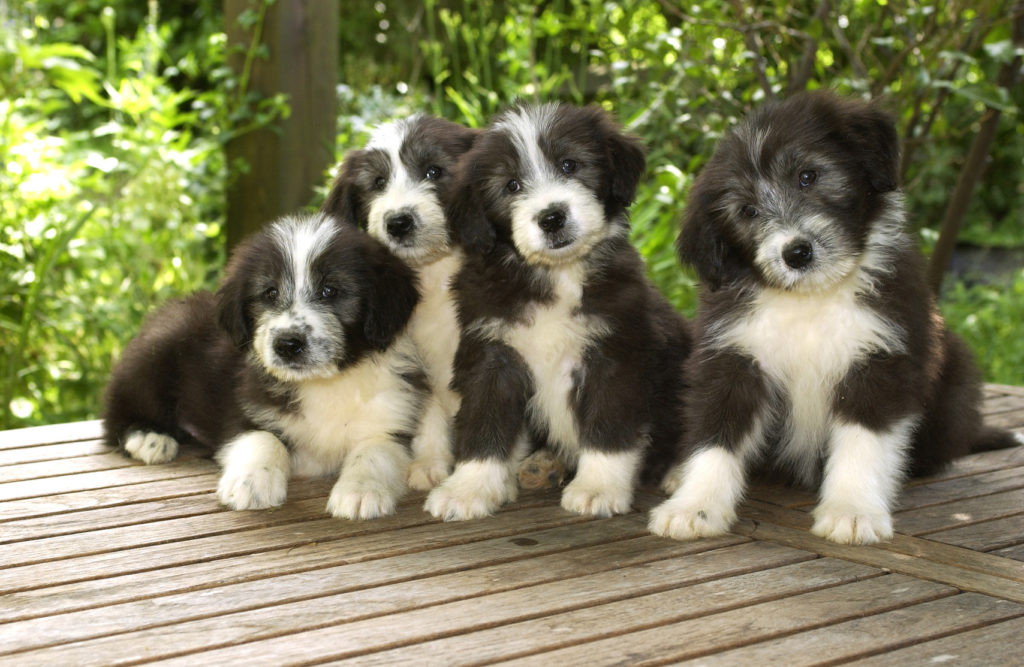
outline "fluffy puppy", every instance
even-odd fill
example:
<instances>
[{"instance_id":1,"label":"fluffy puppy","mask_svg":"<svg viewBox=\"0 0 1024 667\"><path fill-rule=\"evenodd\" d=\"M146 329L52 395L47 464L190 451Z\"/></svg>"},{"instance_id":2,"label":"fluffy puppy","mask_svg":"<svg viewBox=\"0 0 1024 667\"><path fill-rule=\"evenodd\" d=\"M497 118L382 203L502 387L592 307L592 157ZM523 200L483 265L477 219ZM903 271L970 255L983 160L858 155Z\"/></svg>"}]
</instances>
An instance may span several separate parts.
<instances>
[{"instance_id":1,"label":"fluffy puppy","mask_svg":"<svg viewBox=\"0 0 1024 667\"><path fill-rule=\"evenodd\" d=\"M330 495L326 510L338 518L365 519L391 513L406 487L410 439L426 389L412 343L403 331L417 301L415 279L409 269L363 232L323 214L282 219L246 240L234 253L217 295L202 292L158 310L124 351L107 387L104 422L107 441L146 463L162 463L175 458L179 442L193 441L215 450L223 471L217 491L220 502L233 509L261 509L284 503L288 476L340 475Z\"/></svg>"},{"instance_id":2,"label":"fluffy puppy","mask_svg":"<svg viewBox=\"0 0 1024 667\"><path fill-rule=\"evenodd\" d=\"M456 466L452 475L429 494L424 508L436 517L457 521L487 515L517 495L515 465L530 441L546 442L577 471L563 491L561 505L569 511L603 516L629 511L636 481L643 468L652 478L665 469L679 438L678 406L683 362L691 344L687 324L646 279L642 260L629 243L627 210L646 164L640 142L624 134L603 110L562 105L517 106L498 116L462 160L447 215L468 255L454 282L461 336L454 364L453 386L462 398L454 433Z\"/></svg>"},{"instance_id":3,"label":"fluffy puppy","mask_svg":"<svg viewBox=\"0 0 1024 667\"><path fill-rule=\"evenodd\" d=\"M449 194L457 161L471 146L479 132L445 120L423 115L382 125L372 135L365 149L351 152L346 157L322 210L363 227L418 274L421 299L407 328L420 354L432 390L426 403L419 431L412 443L413 458L408 481L413 489L428 490L448 476L452 464L451 425L459 404L458 395L451 390L452 366L459 337L454 300L449 288L453 277L462 265L462 251L453 243L443 208Z\"/></svg>"},{"instance_id":4,"label":"fluffy puppy","mask_svg":"<svg viewBox=\"0 0 1024 667\"><path fill-rule=\"evenodd\" d=\"M893 121L875 106L820 91L762 106L725 138L691 189L677 248L684 262L692 263L702 280L696 348L688 364L689 381L701 391L690 393L685 412L687 459L666 477L665 488L674 494L651 513L652 532L682 539L726 533L734 520L749 466L760 460L797 482L821 489L811 532L837 542L867 544L892 537L891 511L905 474L927 474L970 451L1014 444L1010 434L983 428L978 411L979 379L968 350L945 326L924 281L920 253L905 229L902 195L898 190L899 148Z\"/></svg>"}]
</instances>

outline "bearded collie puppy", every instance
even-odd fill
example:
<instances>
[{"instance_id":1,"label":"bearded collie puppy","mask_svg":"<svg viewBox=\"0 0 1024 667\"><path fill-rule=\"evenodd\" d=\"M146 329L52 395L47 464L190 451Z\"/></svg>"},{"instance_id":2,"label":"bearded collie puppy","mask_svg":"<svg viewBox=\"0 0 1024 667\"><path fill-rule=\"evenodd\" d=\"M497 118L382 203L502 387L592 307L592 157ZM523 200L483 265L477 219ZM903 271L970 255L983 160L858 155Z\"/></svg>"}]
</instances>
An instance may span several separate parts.
<instances>
[{"instance_id":1,"label":"bearded collie puppy","mask_svg":"<svg viewBox=\"0 0 1024 667\"><path fill-rule=\"evenodd\" d=\"M363 227L418 274L421 299L407 328L422 359L431 390L426 403L419 430L412 442L413 459L408 484L415 489L427 491L449 475L452 463L451 425L459 404L458 396L451 389L452 365L459 338L454 301L449 285L462 264L462 251L453 243L444 210L458 159L468 151L479 132L445 120L423 115L378 127L364 149L348 153L322 210Z\"/></svg>"},{"instance_id":2,"label":"bearded collie puppy","mask_svg":"<svg viewBox=\"0 0 1024 667\"><path fill-rule=\"evenodd\" d=\"M839 543L869 544L892 537L891 509L906 474L926 474L971 451L1015 444L1010 434L983 428L979 416L980 382L968 349L945 326L927 287L916 242L905 230L902 195L898 190L899 148L893 121L875 106L817 91L761 107L725 138L691 189L678 245L681 258L695 267L702 282L696 347L688 365L688 381L700 389L689 394L684 416L687 459L666 477L665 488L674 494L651 513L652 532L681 539L726 533L735 519L749 467L762 462L798 482L821 490L811 532Z\"/></svg>"},{"instance_id":3,"label":"bearded collie puppy","mask_svg":"<svg viewBox=\"0 0 1024 667\"><path fill-rule=\"evenodd\" d=\"M459 520L485 516L516 496L516 464L529 442L547 443L577 471L562 493L561 506L573 512L604 516L629 511L637 479L643 470L653 478L668 467L678 443L682 363L691 343L687 324L646 279L640 255L629 245L627 209L646 166L642 147L598 108L546 105L516 107L498 116L461 161L447 215L467 258L454 283L461 335L455 359L453 386L462 397L454 432L456 466L451 476L429 494L424 508L437 518Z\"/></svg>"},{"instance_id":4,"label":"bearded collie puppy","mask_svg":"<svg viewBox=\"0 0 1024 667\"><path fill-rule=\"evenodd\" d=\"M104 422L107 441L146 463L162 463L175 458L179 442L190 441L214 449L223 469L217 492L220 502L235 510L268 508L284 503L288 476L339 475L326 508L332 516L364 520L391 513L407 487L408 445L424 395L425 385L414 347L403 331L418 299L412 272L366 234L329 216L319 215L281 219L245 241L233 254L218 294L199 293L157 311L125 350L107 388Z\"/></svg>"}]
</instances>

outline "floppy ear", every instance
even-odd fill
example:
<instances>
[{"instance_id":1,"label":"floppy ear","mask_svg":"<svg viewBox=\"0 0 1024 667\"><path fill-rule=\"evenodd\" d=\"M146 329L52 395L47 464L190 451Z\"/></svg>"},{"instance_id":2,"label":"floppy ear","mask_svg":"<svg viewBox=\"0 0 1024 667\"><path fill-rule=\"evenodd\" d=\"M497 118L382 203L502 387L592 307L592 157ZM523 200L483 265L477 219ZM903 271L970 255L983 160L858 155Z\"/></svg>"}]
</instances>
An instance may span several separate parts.
<instances>
[{"instance_id":1,"label":"floppy ear","mask_svg":"<svg viewBox=\"0 0 1024 667\"><path fill-rule=\"evenodd\" d=\"M216 294L218 323L222 329L227 332L236 347L240 349L250 345L252 338L252 324L249 319L246 309L245 296L245 287L240 276L239 266L241 262L236 259L227 267L226 276Z\"/></svg>"},{"instance_id":2,"label":"floppy ear","mask_svg":"<svg viewBox=\"0 0 1024 667\"><path fill-rule=\"evenodd\" d=\"M633 202L638 184L645 172L646 162L643 144L638 138L621 132L618 128L614 128L607 138L608 156L611 177L610 186L610 193L612 200L626 207Z\"/></svg>"},{"instance_id":3,"label":"floppy ear","mask_svg":"<svg viewBox=\"0 0 1024 667\"><path fill-rule=\"evenodd\" d=\"M704 185L705 179L698 177L690 191L685 209L681 231L676 242L677 252L682 262L693 266L702 282L713 291L718 289L726 279L727 271L738 266L738 260L724 237L716 219L715 207L717 196Z\"/></svg>"},{"instance_id":4,"label":"floppy ear","mask_svg":"<svg viewBox=\"0 0 1024 667\"><path fill-rule=\"evenodd\" d=\"M359 150L348 154L339 170L331 189L319 211L330 215L341 222L365 228L366 221L360 219L360 208L359 191L355 175L365 156L365 151Z\"/></svg>"},{"instance_id":5,"label":"floppy ear","mask_svg":"<svg viewBox=\"0 0 1024 667\"><path fill-rule=\"evenodd\" d=\"M374 348L380 350L386 349L395 337L405 328L419 299L416 276L411 269L381 246L374 242L366 248L369 279L365 304L364 333L367 341Z\"/></svg>"},{"instance_id":6,"label":"floppy ear","mask_svg":"<svg viewBox=\"0 0 1024 667\"><path fill-rule=\"evenodd\" d=\"M496 233L484 209L479 191L480 186L473 181L472 175L476 170L476 164L464 158L458 169L455 182L445 205L446 218L453 240L470 253L486 254L493 248L496 241Z\"/></svg>"},{"instance_id":7,"label":"floppy ear","mask_svg":"<svg viewBox=\"0 0 1024 667\"><path fill-rule=\"evenodd\" d=\"M871 185L878 193L885 193L896 189L899 185L900 150L898 134L892 117L883 110L874 105L862 104L850 110L845 121L845 131L856 151L860 164L865 171Z\"/></svg>"}]
</instances>

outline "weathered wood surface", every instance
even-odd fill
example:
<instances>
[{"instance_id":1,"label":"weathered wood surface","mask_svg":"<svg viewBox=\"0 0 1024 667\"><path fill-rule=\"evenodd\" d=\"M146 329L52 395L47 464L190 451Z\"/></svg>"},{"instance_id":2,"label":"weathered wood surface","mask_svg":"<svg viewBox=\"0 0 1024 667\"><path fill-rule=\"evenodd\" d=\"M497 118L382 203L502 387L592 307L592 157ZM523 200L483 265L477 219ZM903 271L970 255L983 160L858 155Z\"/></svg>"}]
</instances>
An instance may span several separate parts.
<instances>
[{"instance_id":1,"label":"weathered wood surface","mask_svg":"<svg viewBox=\"0 0 1024 667\"><path fill-rule=\"evenodd\" d=\"M827 543L807 532L815 497L796 489L755 484L732 536L685 543L650 536L645 529L646 510L660 498L653 491L640 493L633 514L607 519L587 519L560 510L555 492L529 492L492 519L441 525L421 510L422 494L409 495L393 517L363 523L332 519L323 512L332 480L294 480L285 506L270 512L228 512L216 503L217 466L199 452L186 450L175 463L147 467L128 460L102 445L98 422L87 422L0 433L0 665L223 664L355 663L360 664L640 664L674 662L701 664L1019 664L1024 624L1024 447L967 457L939 476L907 483L895 519L895 540L872 548ZM985 410L987 421L1024 431L1024 388L988 385Z\"/></svg>"}]
</instances>

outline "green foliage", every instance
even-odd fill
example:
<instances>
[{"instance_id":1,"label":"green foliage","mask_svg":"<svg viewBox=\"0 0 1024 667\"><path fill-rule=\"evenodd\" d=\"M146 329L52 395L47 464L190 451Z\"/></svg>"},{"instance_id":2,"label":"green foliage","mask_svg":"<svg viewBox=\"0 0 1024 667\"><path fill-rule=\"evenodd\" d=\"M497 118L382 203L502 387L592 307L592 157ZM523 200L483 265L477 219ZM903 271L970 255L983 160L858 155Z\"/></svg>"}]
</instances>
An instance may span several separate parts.
<instances>
[{"instance_id":1,"label":"green foliage","mask_svg":"<svg viewBox=\"0 0 1024 667\"><path fill-rule=\"evenodd\" d=\"M966 286L963 282L954 284L943 296L940 306L949 326L966 340L984 372L986 382L1021 385L1024 366L1024 346L1020 345L1021 330L1024 319L1024 269L1017 272L1009 286L999 284Z\"/></svg>"}]
</instances>

